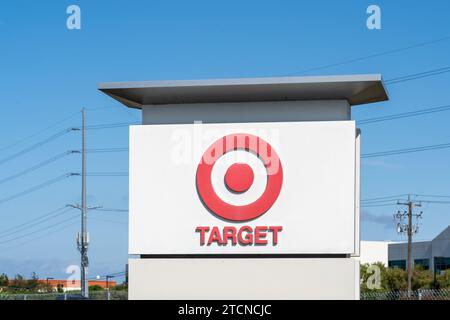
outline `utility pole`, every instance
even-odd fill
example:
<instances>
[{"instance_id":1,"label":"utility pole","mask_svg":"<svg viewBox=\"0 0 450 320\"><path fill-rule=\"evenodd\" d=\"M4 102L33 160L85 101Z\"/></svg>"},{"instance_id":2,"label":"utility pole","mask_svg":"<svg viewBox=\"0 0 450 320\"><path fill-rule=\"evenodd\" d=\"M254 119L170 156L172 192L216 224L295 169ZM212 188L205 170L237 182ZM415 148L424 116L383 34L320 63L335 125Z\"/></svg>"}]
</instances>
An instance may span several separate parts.
<instances>
[{"instance_id":1,"label":"utility pole","mask_svg":"<svg viewBox=\"0 0 450 320\"><path fill-rule=\"evenodd\" d=\"M106 287L107 291L107 300L110 300L110 294L109 283L109 279L111 279L115 277L111 275L106 275L106 285L107 289Z\"/></svg>"},{"instance_id":2,"label":"utility pole","mask_svg":"<svg viewBox=\"0 0 450 320\"><path fill-rule=\"evenodd\" d=\"M106 289L109 290L109 279L111 279L115 276L110 275L106 275Z\"/></svg>"},{"instance_id":3,"label":"utility pole","mask_svg":"<svg viewBox=\"0 0 450 320\"><path fill-rule=\"evenodd\" d=\"M55 278L51 277L47 277L46 279L46 283L48 287L49 285L49 280L53 280Z\"/></svg>"},{"instance_id":4,"label":"utility pole","mask_svg":"<svg viewBox=\"0 0 450 320\"><path fill-rule=\"evenodd\" d=\"M421 203L416 201L411 201L411 195L408 195L408 200L405 202L397 202L398 205L403 205L407 206L407 210L402 213L399 211L393 216L400 221L397 223L397 231L400 233L407 233L408 240L407 249L407 271L408 293L408 297L411 297L412 285L413 268L412 253L412 241L413 233L417 233L419 231L417 222L413 227L413 215L417 219L422 218L422 212L419 214L413 214L413 207L421 207ZM407 219L407 223L403 225L402 220L406 217Z\"/></svg>"},{"instance_id":5,"label":"utility pole","mask_svg":"<svg viewBox=\"0 0 450 320\"><path fill-rule=\"evenodd\" d=\"M82 148L81 152L82 156L82 172L81 205L78 204L74 205L72 204L66 205L78 209L81 211L81 232L77 234L77 247L81 255L81 292L83 297L89 298L88 273L88 268L89 262L87 253L88 249L89 241L89 234L87 231L87 211L90 210L100 208L100 206L96 207L87 207L86 188L86 117L86 113L84 107L82 110Z\"/></svg>"},{"instance_id":6,"label":"utility pole","mask_svg":"<svg viewBox=\"0 0 450 320\"><path fill-rule=\"evenodd\" d=\"M83 107L82 112L82 183L81 206L81 233L78 239L78 244L79 250L81 254L81 288L82 294L85 298L89 298L89 291L87 275L88 271L88 264L89 264L87 252L89 242L87 230L87 216L86 193L86 119L85 110Z\"/></svg>"}]
</instances>

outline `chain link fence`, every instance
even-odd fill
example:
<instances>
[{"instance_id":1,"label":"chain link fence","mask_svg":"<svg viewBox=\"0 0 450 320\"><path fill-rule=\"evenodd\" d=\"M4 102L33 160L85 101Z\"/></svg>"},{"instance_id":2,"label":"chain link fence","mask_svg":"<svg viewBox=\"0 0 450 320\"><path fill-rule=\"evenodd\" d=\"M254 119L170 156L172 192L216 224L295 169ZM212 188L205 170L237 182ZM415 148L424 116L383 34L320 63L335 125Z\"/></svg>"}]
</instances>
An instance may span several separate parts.
<instances>
[{"instance_id":1,"label":"chain link fence","mask_svg":"<svg viewBox=\"0 0 450 320\"><path fill-rule=\"evenodd\" d=\"M382 291L376 290L364 292L361 293L360 298L362 300L450 300L450 289L420 289L418 290L412 291L410 295L408 295L408 291Z\"/></svg>"},{"instance_id":2,"label":"chain link fence","mask_svg":"<svg viewBox=\"0 0 450 320\"><path fill-rule=\"evenodd\" d=\"M422 289L420 290L412 291L409 296L407 291L385 291L377 290L362 292L360 296L360 300L450 300L450 289ZM80 300L80 293L67 292L65 293L59 293L23 294L14 294L0 293L0 300ZM92 300L128 300L128 292L124 290L118 291L110 290L112 291L91 291L89 299Z\"/></svg>"},{"instance_id":3,"label":"chain link fence","mask_svg":"<svg viewBox=\"0 0 450 320\"><path fill-rule=\"evenodd\" d=\"M96 291L90 292L90 299L93 300L128 300L128 291L123 291L125 290L118 291L110 290L109 292L105 291Z\"/></svg>"},{"instance_id":4,"label":"chain link fence","mask_svg":"<svg viewBox=\"0 0 450 320\"><path fill-rule=\"evenodd\" d=\"M0 300L82 300L80 293L74 292L67 292L65 293L48 293L26 294L14 294L0 293ZM118 291L112 290L108 291L91 291L89 294L89 300L128 300L128 292L124 290Z\"/></svg>"}]
</instances>

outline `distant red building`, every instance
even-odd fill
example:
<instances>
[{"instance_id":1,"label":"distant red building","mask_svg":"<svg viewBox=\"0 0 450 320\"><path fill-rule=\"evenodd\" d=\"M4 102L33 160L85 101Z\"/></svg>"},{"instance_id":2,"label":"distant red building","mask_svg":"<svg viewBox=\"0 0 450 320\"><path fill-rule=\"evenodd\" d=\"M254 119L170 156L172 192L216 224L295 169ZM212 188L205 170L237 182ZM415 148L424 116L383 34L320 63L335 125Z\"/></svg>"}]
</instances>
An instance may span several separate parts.
<instances>
[{"instance_id":1,"label":"distant red building","mask_svg":"<svg viewBox=\"0 0 450 320\"><path fill-rule=\"evenodd\" d=\"M41 279L43 280L38 280L39 283L44 284L50 284L55 291L60 287L65 291L72 291L81 290L81 284L80 280L57 280L53 279L45 280ZM89 286L99 286L105 289L108 287L113 288L117 285L116 281L112 281L94 280L90 280L89 282Z\"/></svg>"}]
</instances>

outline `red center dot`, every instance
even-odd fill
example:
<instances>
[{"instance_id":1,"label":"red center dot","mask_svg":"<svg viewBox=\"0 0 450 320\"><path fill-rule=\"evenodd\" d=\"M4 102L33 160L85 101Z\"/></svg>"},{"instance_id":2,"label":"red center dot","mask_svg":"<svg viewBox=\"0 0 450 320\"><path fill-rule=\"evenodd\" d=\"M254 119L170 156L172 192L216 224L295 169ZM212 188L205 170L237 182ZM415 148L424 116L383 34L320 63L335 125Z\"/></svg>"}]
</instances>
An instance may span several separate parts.
<instances>
[{"instance_id":1,"label":"red center dot","mask_svg":"<svg viewBox=\"0 0 450 320\"><path fill-rule=\"evenodd\" d=\"M242 193L248 190L251 186L254 180L254 173L252 169L248 164L242 163L235 163L228 168L225 175L225 183L228 189L234 192L238 193Z\"/></svg>"}]
</instances>

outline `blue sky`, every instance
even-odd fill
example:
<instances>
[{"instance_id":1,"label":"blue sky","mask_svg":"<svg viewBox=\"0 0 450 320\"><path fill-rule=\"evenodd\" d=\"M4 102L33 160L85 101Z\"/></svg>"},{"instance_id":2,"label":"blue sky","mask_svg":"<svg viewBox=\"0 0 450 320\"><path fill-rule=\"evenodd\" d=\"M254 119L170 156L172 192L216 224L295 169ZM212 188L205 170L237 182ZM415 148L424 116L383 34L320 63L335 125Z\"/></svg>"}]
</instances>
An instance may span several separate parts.
<instances>
[{"instance_id":1,"label":"blue sky","mask_svg":"<svg viewBox=\"0 0 450 320\"><path fill-rule=\"evenodd\" d=\"M96 83L114 81L280 76L335 63L442 38L450 35L448 16L450 5L448 1L286 1L74 1L18 1L3 1L0 5L0 88L1 98L0 178L21 171L62 152L79 149L80 137L79 132L71 132L39 148L5 163L1 160L63 129L80 124L79 109L88 108L88 124L138 121L140 112L124 107L96 90ZM78 263L79 256L75 246L75 235L79 228L78 218L62 229L58 227L27 236L23 235L79 214L74 211L10 236L2 237L2 231L26 222L67 204L80 202L80 177L71 177L46 188L11 201L1 202L4 198L63 174L80 170L80 155L73 154L31 173L4 183L0 183L0 272L29 274L35 270L40 277L65 277L65 267ZM406 193L450 195L450 149L421 152L362 160L362 197L367 198ZM362 153L450 142L449 111L417 117L362 125ZM450 62L450 39L412 49L309 72L303 74L341 74L380 73L387 79L448 66ZM356 120L449 104L450 73L387 86L391 101L352 108ZM91 212L89 223L92 244L89 253L91 261L90 277L124 270L127 257L127 214L122 212ZM128 207L128 177L89 177L89 204L121 209ZM363 239L404 239L396 234L392 214L397 210L396 206L363 208ZM417 239L431 239L450 223L449 205L430 204L423 206L424 218ZM128 145L128 130L123 128L88 131L88 148L122 147ZM88 171L127 171L128 161L126 153L89 154ZM366 9L369 4L378 4L382 11L382 30L366 29ZM72 4L81 6L82 30L66 29L66 7ZM44 132L20 143L14 143L71 115L72 117Z\"/></svg>"}]
</instances>

